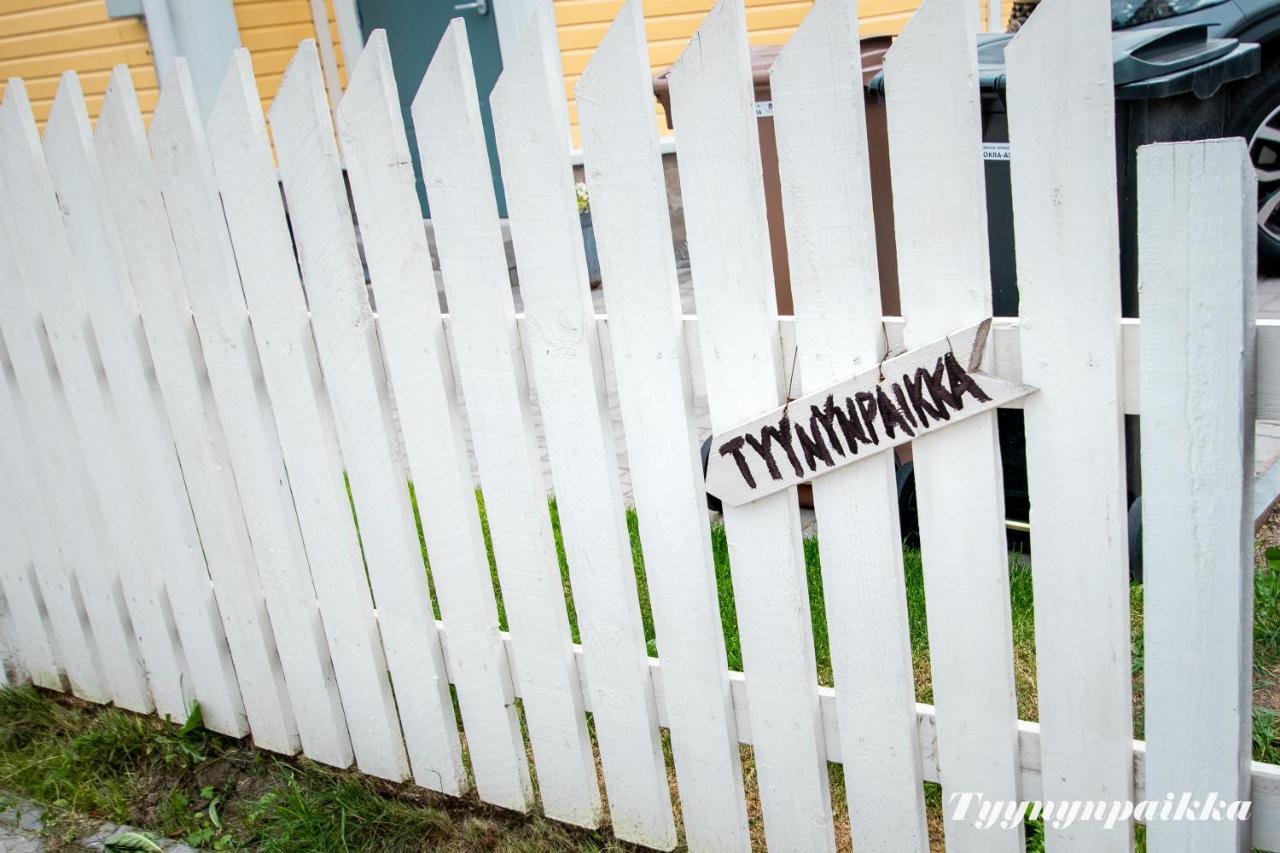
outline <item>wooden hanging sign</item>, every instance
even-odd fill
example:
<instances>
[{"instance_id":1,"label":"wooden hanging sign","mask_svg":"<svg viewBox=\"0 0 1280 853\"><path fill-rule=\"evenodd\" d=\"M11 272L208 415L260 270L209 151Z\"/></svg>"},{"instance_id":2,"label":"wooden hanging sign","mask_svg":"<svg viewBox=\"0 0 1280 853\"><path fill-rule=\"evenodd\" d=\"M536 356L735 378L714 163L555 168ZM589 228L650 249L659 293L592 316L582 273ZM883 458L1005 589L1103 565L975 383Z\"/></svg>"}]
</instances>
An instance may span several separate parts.
<instances>
[{"instance_id":1,"label":"wooden hanging sign","mask_svg":"<svg viewBox=\"0 0 1280 853\"><path fill-rule=\"evenodd\" d=\"M781 408L713 437L706 478L707 490L727 505L737 506L804 482L1033 393L1036 389L982 372L983 359L989 357L990 318L935 342L886 359L876 367L814 393L792 400Z\"/></svg>"}]
</instances>

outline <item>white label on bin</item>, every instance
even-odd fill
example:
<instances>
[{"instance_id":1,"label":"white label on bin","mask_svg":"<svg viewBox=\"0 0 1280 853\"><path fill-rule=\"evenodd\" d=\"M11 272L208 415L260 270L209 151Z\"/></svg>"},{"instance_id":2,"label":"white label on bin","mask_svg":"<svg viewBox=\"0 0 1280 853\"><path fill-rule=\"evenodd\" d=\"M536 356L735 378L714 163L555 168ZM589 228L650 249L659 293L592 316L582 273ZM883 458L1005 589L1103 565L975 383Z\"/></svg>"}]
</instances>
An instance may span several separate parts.
<instances>
[{"instance_id":1,"label":"white label on bin","mask_svg":"<svg viewBox=\"0 0 1280 853\"><path fill-rule=\"evenodd\" d=\"M774 115L773 103L770 99L763 101L757 101L754 103L755 113L758 118L766 117L770 117Z\"/></svg>"},{"instance_id":2,"label":"white label on bin","mask_svg":"<svg viewBox=\"0 0 1280 853\"><path fill-rule=\"evenodd\" d=\"M983 159L987 160L1010 161L1010 144L1006 142L983 142Z\"/></svg>"}]
</instances>

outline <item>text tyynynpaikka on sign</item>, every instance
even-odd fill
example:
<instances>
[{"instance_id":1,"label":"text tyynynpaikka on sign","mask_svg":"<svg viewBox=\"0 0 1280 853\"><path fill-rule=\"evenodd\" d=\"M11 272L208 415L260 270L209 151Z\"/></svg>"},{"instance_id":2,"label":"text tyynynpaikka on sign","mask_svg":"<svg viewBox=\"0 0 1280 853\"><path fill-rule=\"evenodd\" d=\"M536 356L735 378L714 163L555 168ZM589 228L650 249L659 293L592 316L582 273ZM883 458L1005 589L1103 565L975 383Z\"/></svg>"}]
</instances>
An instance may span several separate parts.
<instances>
[{"instance_id":1,"label":"text tyynynpaikka on sign","mask_svg":"<svg viewBox=\"0 0 1280 853\"><path fill-rule=\"evenodd\" d=\"M772 494L917 438L955 422L1011 402L1035 392L1035 388L981 372L984 359L989 356L989 333L992 321L988 318L942 339L884 360L873 368L834 385L791 401L778 409L713 437L706 478L707 491L733 507Z\"/></svg>"}]
</instances>

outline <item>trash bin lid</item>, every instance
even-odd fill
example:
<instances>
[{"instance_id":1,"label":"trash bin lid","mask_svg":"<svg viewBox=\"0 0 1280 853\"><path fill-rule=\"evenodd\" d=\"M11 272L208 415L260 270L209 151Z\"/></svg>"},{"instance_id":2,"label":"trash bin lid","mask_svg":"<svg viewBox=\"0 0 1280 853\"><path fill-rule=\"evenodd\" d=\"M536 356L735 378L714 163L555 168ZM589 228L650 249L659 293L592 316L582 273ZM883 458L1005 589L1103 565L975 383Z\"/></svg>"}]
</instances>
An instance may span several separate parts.
<instances>
[{"instance_id":1,"label":"trash bin lid","mask_svg":"<svg viewBox=\"0 0 1280 853\"><path fill-rule=\"evenodd\" d=\"M753 83L756 101L768 101L771 97L769 77L773 64L784 46L778 45L757 45L750 48ZM883 57L893 41L889 36L870 36L860 39L861 61L864 83L881 70ZM663 108L668 129L673 127L669 87L669 75L671 67L664 69L654 77L653 86L655 97Z\"/></svg>"},{"instance_id":2,"label":"trash bin lid","mask_svg":"<svg viewBox=\"0 0 1280 853\"><path fill-rule=\"evenodd\" d=\"M1260 70L1260 49L1257 44L1241 43L1235 38L1209 38L1205 23L1113 32L1112 40L1116 98L1121 100L1161 98L1191 92L1202 98L1212 97L1225 83L1252 76ZM1006 84L1005 51L1014 34L997 33L978 35L979 83L984 91L1003 92ZM868 85L876 93L883 93L883 77L880 73Z\"/></svg>"}]
</instances>

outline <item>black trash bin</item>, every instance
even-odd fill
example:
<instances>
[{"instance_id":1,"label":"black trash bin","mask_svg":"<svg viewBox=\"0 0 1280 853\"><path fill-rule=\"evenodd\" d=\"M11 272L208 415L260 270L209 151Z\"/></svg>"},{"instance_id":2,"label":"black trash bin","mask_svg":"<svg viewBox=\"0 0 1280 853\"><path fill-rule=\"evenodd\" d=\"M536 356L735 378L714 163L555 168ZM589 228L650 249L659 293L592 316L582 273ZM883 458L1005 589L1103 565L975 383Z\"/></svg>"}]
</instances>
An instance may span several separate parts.
<instances>
[{"instance_id":1,"label":"black trash bin","mask_svg":"<svg viewBox=\"0 0 1280 853\"><path fill-rule=\"evenodd\" d=\"M1148 143L1206 139L1223 137L1230 98L1224 85L1256 74L1260 68L1260 47L1233 39L1209 38L1207 25L1197 24L1122 31L1113 34L1118 192L1120 229L1122 314L1126 317L1138 317L1136 166L1137 148ZM979 37L978 55L982 96L984 150L994 313L999 316L1016 316L1018 303L1011 197L1004 51L1012 34L986 34Z\"/></svg>"},{"instance_id":2,"label":"black trash bin","mask_svg":"<svg viewBox=\"0 0 1280 853\"><path fill-rule=\"evenodd\" d=\"M1122 315L1138 317L1137 258L1137 148L1148 143L1218 138L1225 134L1230 101L1230 83L1259 73L1261 58L1259 46L1232 39L1209 38L1207 25L1192 24L1113 32ZM980 34L978 48L993 309L995 316L1017 316L1018 299L1012 207L1004 50L1013 34ZM1025 431L1021 410L1001 410L998 414L1006 508L1012 548L1027 546L1029 507L1025 453ZM1128 484L1131 502L1140 494L1136 417L1126 417ZM877 75L868 87L883 96L883 75Z\"/></svg>"}]
</instances>

